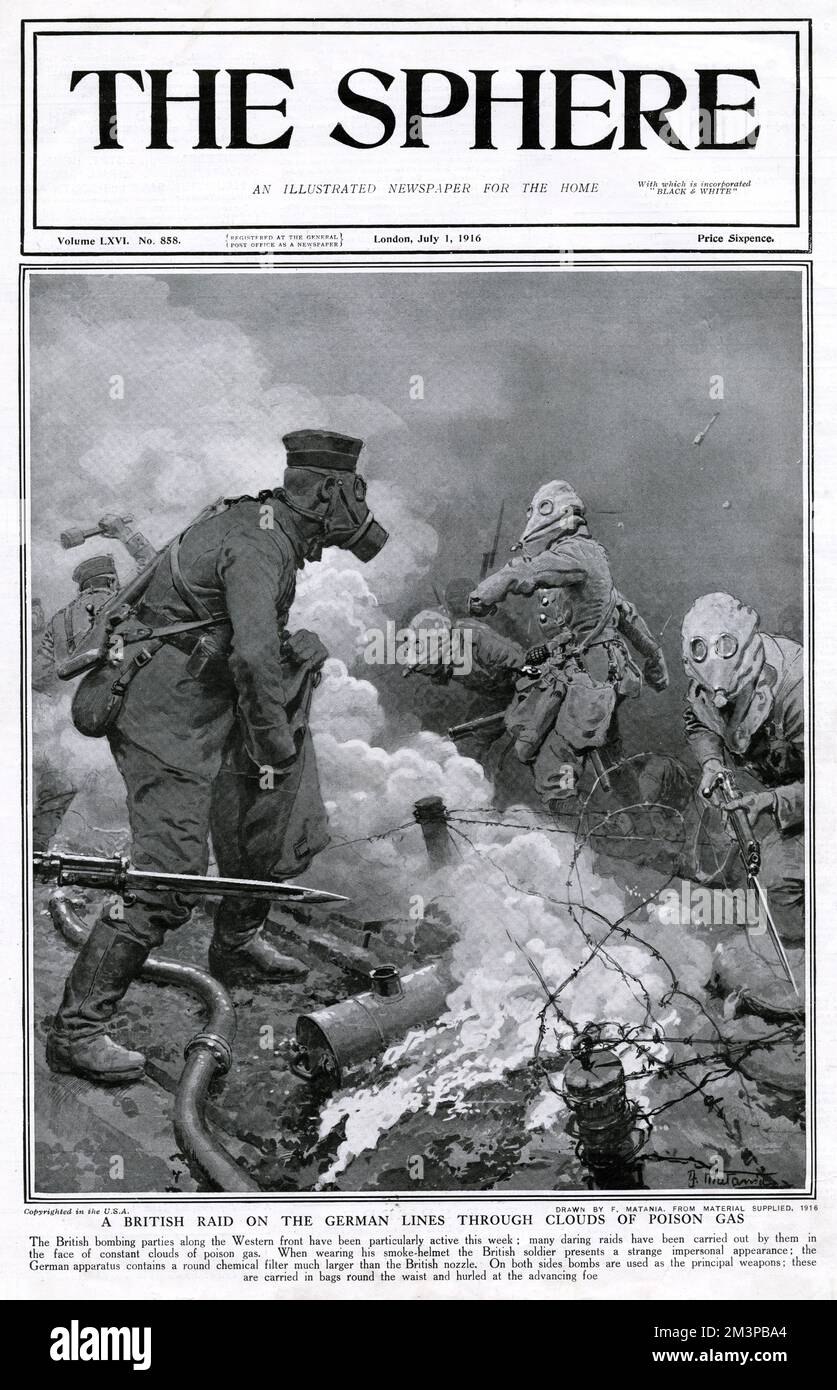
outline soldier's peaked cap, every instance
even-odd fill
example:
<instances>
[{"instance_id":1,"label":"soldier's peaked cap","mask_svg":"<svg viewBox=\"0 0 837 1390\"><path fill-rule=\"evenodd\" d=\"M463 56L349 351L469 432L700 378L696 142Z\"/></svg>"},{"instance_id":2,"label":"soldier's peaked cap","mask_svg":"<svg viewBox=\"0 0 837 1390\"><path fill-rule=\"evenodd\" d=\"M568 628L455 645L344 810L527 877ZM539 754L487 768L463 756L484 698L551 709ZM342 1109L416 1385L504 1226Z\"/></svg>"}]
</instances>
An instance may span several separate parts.
<instances>
[{"instance_id":1,"label":"soldier's peaked cap","mask_svg":"<svg viewBox=\"0 0 837 1390\"><path fill-rule=\"evenodd\" d=\"M74 582L81 587L93 580L99 578L112 578L116 576L116 566L113 556L107 552L84 560L74 569L72 576Z\"/></svg>"},{"instance_id":2,"label":"soldier's peaked cap","mask_svg":"<svg viewBox=\"0 0 837 1390\"><path fill-rule=\"evenodd\" d=\"M327 430L298 430L283 436L283 443L287 451L287 467L321 468L354 472L364 441Z\"/></svg>"}]
</instances>

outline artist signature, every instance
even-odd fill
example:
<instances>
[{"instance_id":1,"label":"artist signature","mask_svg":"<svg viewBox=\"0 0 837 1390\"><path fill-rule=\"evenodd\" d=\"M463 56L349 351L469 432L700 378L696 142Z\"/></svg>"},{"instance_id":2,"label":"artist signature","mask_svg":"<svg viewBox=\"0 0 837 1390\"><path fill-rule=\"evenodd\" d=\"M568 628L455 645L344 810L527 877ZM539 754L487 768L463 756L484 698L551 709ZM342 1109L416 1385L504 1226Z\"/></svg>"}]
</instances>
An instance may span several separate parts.
<instances>
[{"instance_id":1,"label":"artist signature","mask_svg":"<svg viewBox=\"0 0 837 1390\"><path fill-rule=\"evenodd\" d=\"M699 1169L693 1167L688 1170L688 1187L693 1188L700 1186L717 1187L773 1187L777 1185L775 1175L765 1172L754 1173L746 1170L730 1170L719 1172L711 1168Z\"/></svg>"}]
</instances>

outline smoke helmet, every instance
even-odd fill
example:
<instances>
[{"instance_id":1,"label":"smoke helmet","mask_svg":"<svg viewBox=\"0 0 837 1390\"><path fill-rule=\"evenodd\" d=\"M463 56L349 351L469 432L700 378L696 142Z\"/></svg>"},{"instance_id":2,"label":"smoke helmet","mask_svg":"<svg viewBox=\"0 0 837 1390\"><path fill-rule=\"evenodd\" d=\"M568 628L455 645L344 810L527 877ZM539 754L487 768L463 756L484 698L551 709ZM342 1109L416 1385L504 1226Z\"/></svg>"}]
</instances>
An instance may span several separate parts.
<instances>
[{"instance_id":1,"label":"smoke helmet","mask_svg":"<svg viewBox=\"0 0 837 1390\"><path fill-rule=\"evenodd\" d=\"M535 494L527 511L527 522L521 538L523 555L530 559L541 553L554 541L574 533L586 524L584 504L570 484L562 480L553 480L541 486Z\"/></svg>"},{"instance_id":2,"label":"smoke helmet","mask_svg":"<svg viewBox=\"0 0 837 1390\"><path fill-rule=\"evenodd\" d=\"M686 672L694 682L705 690L716 709L722 710L753 690L765 659L763 643L758 628L759 619L756 611L729 594L717 591L700 597L687 612L682 625L682 656Z\"/></svg>"}]
</instances>

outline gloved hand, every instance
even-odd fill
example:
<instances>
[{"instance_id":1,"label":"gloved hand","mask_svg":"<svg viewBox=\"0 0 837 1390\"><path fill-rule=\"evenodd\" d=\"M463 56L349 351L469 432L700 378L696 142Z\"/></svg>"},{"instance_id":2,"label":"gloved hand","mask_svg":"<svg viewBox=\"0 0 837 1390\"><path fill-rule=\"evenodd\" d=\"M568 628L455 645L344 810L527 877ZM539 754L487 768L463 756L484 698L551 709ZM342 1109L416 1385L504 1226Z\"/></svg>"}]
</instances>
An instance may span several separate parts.
<instances>
[{"instance_id":1,"label":"gloved hand","mask_svg":"<svg viewBox=\"0 0 837 1390\"><path fill-rule=\"evenodd\" d=\"M128 534L128 523L133 519L129 517L124 517L113 514L105 514L99 519L98 524L101 534L108 538L119 539Z\"/></svg>"},{"instance_id":2,"label":"gloved hand","mask_svg":"<svg viewBox=\"0 0 837 1390\"><path fill-rule=\"evenodd\" d=\"M647 683L654 690L661 693L669 686L669 675L663 651L658 651L656 655L647 659L644 666L644 676Z\"/></svg>"},{"instance_id":3,"label":"gloved hand","mask_svg":"<svg viewBox=\"0 0 837 1390\"><path fill-rule=\"evenodd\" d=\"M471 615L477 617L483 617L496 613L497 609L497 605L486 601L479 596L476 591L469 596L468 605L468 610Z\"/></svg>"},{"instance_id":4,"label":"gloved hand","mask_svg":"<svg viewBox=\"0 0 837 1390\"><path fill-rule=\"evenodd\" d=\"M699 793L701 797L707 799L711 796L713 783L717 773L723 769L724 765L720 759L713 758L708 760L702 767L699 789Z\"/></svg>"},{"instance_id":5,"label":"gloved hand","mask_svg":"<svg viewBox=\"0 0 837 1390\"><path fill-rule=\"evenodd\" d=\"M743 794L732 799L726 803L726 810L742 809L748 813L751 824L754 824L758 817L767 812L773 812L775 805L775 796L773 792L765 790L763 791Z\"/></svg>"},{"instance_id":6,"label":"gloved hand","mask_svg":"<svg viewBox=\"0 0 837 1390\"><path fill-rule=\"evenodd\" d=\"M287 636L284 643L283 650L288 657L298 665L307 665L313 670L319 670L330 654L318 636L310 630L301 629Z\"/></svg>"}]
</instances>

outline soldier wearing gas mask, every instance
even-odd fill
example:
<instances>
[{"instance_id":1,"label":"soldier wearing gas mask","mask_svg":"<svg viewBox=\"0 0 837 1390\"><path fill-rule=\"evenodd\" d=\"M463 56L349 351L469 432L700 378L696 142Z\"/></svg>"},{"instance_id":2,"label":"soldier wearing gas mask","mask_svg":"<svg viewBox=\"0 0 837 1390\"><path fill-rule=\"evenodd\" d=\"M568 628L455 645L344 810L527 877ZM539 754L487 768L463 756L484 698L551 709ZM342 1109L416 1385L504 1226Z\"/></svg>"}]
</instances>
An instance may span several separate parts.
<instances>
[{"instance_id":1,"label":"soldier wearing gas mask","mask_svg":"<svg viewBox=\"0 0 837 1390\"><path fill-rule=\"evenodd\" d=\"M788 943L800 943L804 936L804 799L803 650L793 640L760 631L758 613L728 593L716 592L699 597L685 616L682 628L682 657L689 684L684 718L687 739L701 768L700 792L710 794L718 769L731 764L748 772L763 788L726 803L728 809L745 809L761 847L761 876L780 936Z\"/></svg>"},{"instance_id":2,"label":"soldier wearing gas mask","mask_svg":"<svg viewBox=\"0 0 837 1390\"><path fill-rule=\"evenodd\" d=\"M160 557L134 616L153 630L208 618L216 621L199 635L181 631L159 644L147 663L133 672L108 739L127 792L134 864L163 872L207 872L209 834L222 876L286 879L301 873L329 838L307 715L312 691L328 653L314 633L286 631L299 569L334 545L368 561L388 539L366 504L366 484L356 471L362 441L329 431L305 430L286 435L287 465L283 485L254 497L235 497L201 515ZM106 909L77 957L50 1034L47 1056L52 1068L115 1084L139 1077L144 1057L117 1045L105 1031L118 1003L166 932L188 921L193 903L179 895L138 894L117 913ZM305 967L273 947L261 931L270 905L266 900L224 900L216 912L210 954L210 969L224 977L244 969L274 979L301 979Z\"/></svg>"},{"instance_id":3,"label":"soldier wearing gas mask","mask_svg":"<svg viewBox=\"0 0 837 1390\"><path fill-rule=\"evenodd\" d=\"M583 501L567 481L555 480L539 488L529 508L518 555L499 571L483 580L471 594L470 611L479 617L490 613L510 595L538 595L550 604L549 629L552 635L526 658L538 670L530 679L518 682L516 698L506 715L506 727L515 738L515 749L521 761L532 764L537 793L564 827L572 830L579 807L578 785L585 756L603 750L615 755L619 744L617 709L623 698L640 693L641 678L624 641L625 637L644 659L644 680L657 691L667 688L668 676L663 652L633 605L614 586L607 551L589 534Z\"/></svg>"}]
</instances>

